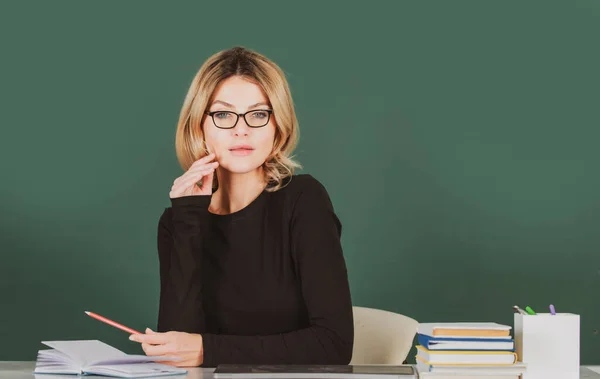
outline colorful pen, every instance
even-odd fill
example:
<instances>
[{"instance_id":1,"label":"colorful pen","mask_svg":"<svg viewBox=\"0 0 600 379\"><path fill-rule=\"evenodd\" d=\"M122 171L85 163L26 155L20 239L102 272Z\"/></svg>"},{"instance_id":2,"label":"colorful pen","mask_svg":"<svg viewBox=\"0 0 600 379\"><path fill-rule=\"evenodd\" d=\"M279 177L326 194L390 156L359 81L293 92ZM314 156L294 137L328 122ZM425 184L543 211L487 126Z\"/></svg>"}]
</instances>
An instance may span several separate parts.
<instances>
[{"instance_id":1,"label":"colorful pen","mask_svg":"<svg viewBox=\"0 0 600 379\"><path fill-rule=\"evenodd\" d=\"M128 332L132 334L144 334L125 326L92 312L86 311L84 312L91 317L115 327L124 331Z\"/></svg>"},{"instance_id":2,"label":"colorful pen","mask_svg":"<svg viewBox=\"0 0 600 379\"><path fill-rule=\"evenodd\" d=\"M555 308L553 304L550 304L550 312L552 315L556 315L556 313Z\"/></svg>"},{"instance_id":3,"label":"colorful pen","mask_svg":"<svg viewBox=\"0 0 600 379\"><path fill-rule=\"evenodd\" d=\"M514 305L513 308L514 312L517 313L524 315L527 315L527 312L526 312L516 305Z\"/></svg>"},{"instance_id":4,"label":"colorful pen","mask_svg":"<svg viewBox=\"0 0 600 379\"><path fill-rule=\"evenodd\" d=\"M525 310L531 315L536 315L536 313L530 306L526 306Z\"/></svg>"}]
</instances>

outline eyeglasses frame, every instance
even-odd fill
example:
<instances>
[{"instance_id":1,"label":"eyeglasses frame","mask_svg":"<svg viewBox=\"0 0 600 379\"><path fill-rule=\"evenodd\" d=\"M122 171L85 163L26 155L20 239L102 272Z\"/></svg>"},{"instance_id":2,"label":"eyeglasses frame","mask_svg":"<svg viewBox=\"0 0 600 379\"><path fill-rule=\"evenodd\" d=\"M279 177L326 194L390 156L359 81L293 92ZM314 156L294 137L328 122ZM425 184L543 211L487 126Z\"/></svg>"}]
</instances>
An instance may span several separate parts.
<instances>
[{"instance_id":1,"label":"eyeglasses frame","mask_svg":"<svg viewBox=\"0 0 600 379\"><path fill-rule=\"evenodd\" d=\"M239 113L231 111L225 110L221 110L209 112L210 111L205 111L205 114L210 116L212 120L215 127L222 129L234 129L237 124L241 115L243 117L248 127L253 128L260 128L265 126L269 123L273 110L261 109L255 109L253 110L249 110L244 113ZM218 126L214 118L214 114L223 112L232 113L236 115L236 120L232 127L222 127ZM245 117L249 113L258 111L267 112L268 116L267 120L265 124L260 126L251 126L248 122Z\"/></svg>"}]
</instances>

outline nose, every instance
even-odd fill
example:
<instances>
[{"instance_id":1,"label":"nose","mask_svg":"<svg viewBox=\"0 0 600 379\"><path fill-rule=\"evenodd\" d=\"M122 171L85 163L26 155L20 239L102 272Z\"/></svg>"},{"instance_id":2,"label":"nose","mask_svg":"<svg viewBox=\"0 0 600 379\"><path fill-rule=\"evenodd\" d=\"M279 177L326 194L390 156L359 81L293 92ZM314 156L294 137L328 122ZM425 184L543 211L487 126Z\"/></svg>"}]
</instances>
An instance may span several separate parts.
<instances>
[{"instance_id":1,"label":"nose","mask_svg":"<svg viewBox=\"0 0 600 379\"><path fill-rule=\"evenodd\" d=\"M245 119L244 117L240 116L237 123L233 129L232 130L234 135L237 136L244 135L242 136L247 136L249 132L250 128L247 124Z\"/></svg>"}]
</instances>

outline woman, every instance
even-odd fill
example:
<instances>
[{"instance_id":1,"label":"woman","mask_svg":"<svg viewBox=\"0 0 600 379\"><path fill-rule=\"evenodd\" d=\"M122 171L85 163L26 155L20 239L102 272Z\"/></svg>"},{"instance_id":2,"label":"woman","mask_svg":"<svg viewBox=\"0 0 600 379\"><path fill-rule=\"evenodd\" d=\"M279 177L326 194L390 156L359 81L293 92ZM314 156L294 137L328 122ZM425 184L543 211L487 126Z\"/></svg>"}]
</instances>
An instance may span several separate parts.
<instances>
[{"instance_id":1,"label":"woman","mask_svg":"<svg viewBox=\"0 0 600 379\"><path fill-rule=\"evenodd\" d=\"M298 138L297 121L288 85L281 69L262 55L239 47L215 54L207 60L193 80L180 115L176 137L177 155L185 173L174 181L170 194L171 207L165 210L159 221L158 238L161 289L157 332L147 329L145 334L131 336L132 340L140 342L147 356L179 356L181 361L163 362L181 366L215 366L222 363L287 364L348 364L351 358L354 337L352 307L346 267L340 242L341 226L325 188L310 175L293 175L294 168L299 166L290 156Z\"/></svg>"}]
</instances>

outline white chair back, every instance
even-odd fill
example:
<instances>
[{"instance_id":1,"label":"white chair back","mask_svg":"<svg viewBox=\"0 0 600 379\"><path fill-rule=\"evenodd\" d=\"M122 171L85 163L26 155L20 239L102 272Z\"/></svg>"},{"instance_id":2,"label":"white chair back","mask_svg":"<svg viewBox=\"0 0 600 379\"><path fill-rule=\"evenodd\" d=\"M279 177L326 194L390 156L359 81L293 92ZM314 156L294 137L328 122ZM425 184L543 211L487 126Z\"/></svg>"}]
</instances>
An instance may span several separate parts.
<instances>
[{"instance_id":1,"label":"white chair back","mask_svg":"<svg viewBox=\"0 0 600 379\"><path fill-rule=\"evenodd\" d=\"M350 364L382 364L399 365L403 363L411 349L418 325L417 321L404 315L384 310L353 306L354 324L354 343L352 359Z\"/></svg>"}]
</instances>

